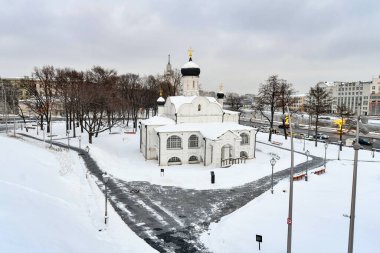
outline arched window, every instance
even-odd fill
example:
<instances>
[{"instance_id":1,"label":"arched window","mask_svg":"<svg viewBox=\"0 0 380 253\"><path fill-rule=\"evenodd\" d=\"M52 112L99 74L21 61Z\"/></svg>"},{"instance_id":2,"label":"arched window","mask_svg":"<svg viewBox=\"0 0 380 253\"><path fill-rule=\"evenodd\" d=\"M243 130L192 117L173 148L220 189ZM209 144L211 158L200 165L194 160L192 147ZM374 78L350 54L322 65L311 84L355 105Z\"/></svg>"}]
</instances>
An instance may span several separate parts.
<instances>
[{"instance_id":1,"label":"arched window","mask_svg":"<svg viewBox=\"0 0 380 253\"><path fill-rule=\"evenodd\" d=\"M243 133L239 136L241 136L241 145L249 145L249 137L246 133Z\"/></svg>"},{"instance_id":2,"label":"arched window","mask_svg":"<svg viewBox=\"0 0 380 253\"><path fill-rule=\"evenodd\" d=\"M247 152L243 151L240 152L240 157L243 158L248 158L248 156Z\"/></svg>"},{"instance_id":3,"label":"arched window","mask_svg":"<svg viewBox=\"0 0 380 253\"><path fill-rule=\"evenodd\" d=\"M181 162L180 158L176 157L171 157L168 161L168 165L181 164Z\"/></svg>"},{"instance_id":4,"label":"arched window","mask_svg":"<svg viewBox=\"0 0 380 253\"><path fill-rule=\"evenodd\" d=\"M195 89L195 81L193 81L193 89Z\"/></svg>"},{"instance_id":5,"label":"arched window","mask_svg":"<svg viewBox=\"0 0 380 253\"><path fill-rule=\"evenodd\" d=\"M201 111L201 105L199 103L198 107L198 111Z\"/></svg>"},{"instance_id":6,"label":"arched window","mask_svg":"<svg viewBox=\"0 0 380 253\"><path fill-rule=\"evenodd\" d=\"M198 163L199 161L197 157L198 156L190 156L189 161L189 163Z\"/></svg>"},{"instance_id":7,"label":"arched window","mask_svg":"<svg viewBox=\"0 0 380 253\"><path fill-rule=\"evenodd\" d=\"M199 139L197 135L191 135L189 138L188 143L188 147L191 148L198 148L199 146Z\"/></svg>"},{"instance_id":8,"label":"arched window","mask_svg":"<svg viewBox=\"0 0 380 253\"><path fill-rule=\"evenodd\" d=\"M175 135L171 136L167 139L167 149L181 149L182 147L182 142L180 137Z\"/></svg>"}]
</instances>

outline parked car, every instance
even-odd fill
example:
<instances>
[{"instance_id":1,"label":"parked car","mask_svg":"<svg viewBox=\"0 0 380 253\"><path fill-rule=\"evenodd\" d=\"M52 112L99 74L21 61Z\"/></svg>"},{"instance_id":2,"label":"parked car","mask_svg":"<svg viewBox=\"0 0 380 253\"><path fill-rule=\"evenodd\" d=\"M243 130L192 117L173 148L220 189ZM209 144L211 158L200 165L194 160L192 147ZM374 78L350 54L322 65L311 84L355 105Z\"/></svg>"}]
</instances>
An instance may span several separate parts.
<instances>
[{"instance_id":1,"label":"parked car","mask_svg":"<svg viewBox=\"0 0 380 253\"><path fill-rule=\"evenodd\" d=\"M282 124L278 126L278 128L283 129L284 127L284 125ZM285 128L288 129L289 128L289 124L285 124Z\"/></svg>"},{"instance_id":2,"label":"parked car","mask_svg":"<svg viewBox=\"0 0 380 253\"><path fill-rule=\"evenodd\" d=\"M364 138L360 138L359 136L359 144L361 145L365 145L369 146L373 144L372 143L369 139ZM356 140L354 140L353 142L354 144Z\"/></svg>"},{"instance_id":3,"label":"parked car","mask_svg":"<svg viewBox=\"0 0 380 253\"><path fill-rule=\"evenodd\" d=\"M329 136L325 134L319 133L316 134L318 135L313 135L313 138L316 139L320 139L325 140L329 139Z\"/></svg>"}]
</instances>

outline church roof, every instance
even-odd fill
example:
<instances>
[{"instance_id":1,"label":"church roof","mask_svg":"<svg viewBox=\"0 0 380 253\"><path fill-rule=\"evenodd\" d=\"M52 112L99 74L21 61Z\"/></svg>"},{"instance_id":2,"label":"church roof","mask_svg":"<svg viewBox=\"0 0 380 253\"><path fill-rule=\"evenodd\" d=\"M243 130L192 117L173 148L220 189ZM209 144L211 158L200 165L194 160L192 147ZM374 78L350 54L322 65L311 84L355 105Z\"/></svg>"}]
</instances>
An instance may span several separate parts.
<instances>
[{"instance_id":1,"label":"church roof","mask_svg":"<svg viewBox=\"0 0 380 253\"><path fill-rule=\"evenodd\" d=\"M147 125L158 125L156 126L163 125L168 125L175 124L174 120L170 119L170 118L158 116L154 116L154 117L141 121L142 124Z\"/></svg>"},{"instance_id":2,"label":"church roof","mask_svg":"<svg viewBox=\"0 0 380 253\"><path fill-rule=\"evenodd\" d=\"M222 123L218 122L213 122L211 123L184 123L175 125L171 125L163 126L155 128L155 131L161 133L190 132L200 132L204 137L212 140L216 139L225 133L229 131L240 131L245 130L249 131L255 128L248 126L244 126L236 123L230 122L226 122Z\"/></svg>"},{"instance_id":3,"label":"church roof","mask_svg":"<svg viewBox=\"0 0 380 253\"><path fill-rule=\"evenodd\" d=\"M236 111L227 110L223 109L223 111L227 114L240 114L240 112Z\"/></svg>"},{"instance_id":4,"label":"church roof","mask_svg":"<svg viewBox=\"0 0 380 253\"><path fill-rule=\"evenodd\" d=\"M177 112L180 106L187 103L189 104L192 103L193 100L199 96L171 96L169 98L171 102L174 106L175 107L175 111ZM211 97L204 97L208 99L210 103L217 103L219 104L215 98Z\"/></svg>"}]
</instances>

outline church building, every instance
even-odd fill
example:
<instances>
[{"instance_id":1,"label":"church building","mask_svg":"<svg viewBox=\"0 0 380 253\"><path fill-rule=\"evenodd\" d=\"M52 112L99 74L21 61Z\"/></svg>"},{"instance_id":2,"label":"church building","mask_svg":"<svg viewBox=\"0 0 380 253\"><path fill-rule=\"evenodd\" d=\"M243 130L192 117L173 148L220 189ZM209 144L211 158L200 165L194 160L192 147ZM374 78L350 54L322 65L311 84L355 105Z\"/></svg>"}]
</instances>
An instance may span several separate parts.
<instances>
[{"instance_id":1,"label":"church building","mask_svg":"<svg viewBox=\"0 0 380 253\"><path fill-rule=\"evenodd\" d=\"M140 130L140 151L147 160L158 160L158 166L164 166L178 164L200 164L206 166L211 165L215 167L219 167L238 163L245 162L245 159L253 158L253 154L255 142L254 136L257 129L239 124L239 112L224 110L223 106L224 94L222 88L217 94L217 98L199 96L199 83L200 67L192 61L192 53L190 50L189 55L189 61L182 66L181 71L182 77L181 81L182 89L182 95L178 96L170 96L165 100L161 94L157 101L158 109L158 115L146 120L141 121Z\"/></svg>"}]
</instances>

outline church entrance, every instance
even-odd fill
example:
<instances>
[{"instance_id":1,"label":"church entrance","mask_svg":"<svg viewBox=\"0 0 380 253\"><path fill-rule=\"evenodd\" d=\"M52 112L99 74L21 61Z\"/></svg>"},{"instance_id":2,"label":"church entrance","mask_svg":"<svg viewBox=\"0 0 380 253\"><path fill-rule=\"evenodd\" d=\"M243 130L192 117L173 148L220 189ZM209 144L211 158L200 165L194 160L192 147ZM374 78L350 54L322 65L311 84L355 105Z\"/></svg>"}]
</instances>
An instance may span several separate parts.
<instances>
[{"instance_id":1,"label":"church entrance","mask_svg":"<svg viewBox=\"0 0 380 253\"><path fill-rule=\"evenodd\" d=\"M232 146L229 144L227 144L223 146L221 150L221 159L223 160L227 159L232 158Z\"/></svg>"}]
</instances>

